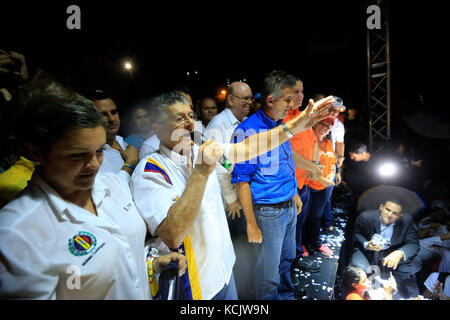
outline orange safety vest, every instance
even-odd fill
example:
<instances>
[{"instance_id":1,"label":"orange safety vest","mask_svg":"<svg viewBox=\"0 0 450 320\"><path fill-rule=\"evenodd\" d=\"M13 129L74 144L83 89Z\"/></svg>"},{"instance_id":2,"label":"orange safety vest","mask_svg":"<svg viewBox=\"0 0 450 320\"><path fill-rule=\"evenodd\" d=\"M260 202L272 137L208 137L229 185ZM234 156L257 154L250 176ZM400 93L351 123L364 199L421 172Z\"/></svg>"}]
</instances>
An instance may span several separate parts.
<instances>
[{"instance_id":1,"label":"orange safety vest","mask_svg":"<svg viewBox=\"0 0 450 320\"><path fill-rule=\"evenodd\" d=\"M311 161L314 159L314 151L315 145L317 138L312 128L297 134L292 138L290 140L293 151L296 152L305 158L306 160ZM296 168L295 172L299 189L302 189L304 185L308 183L308 179L306 179L306 170L298 168ZM285 123L290 120L302 113L297 109L293 111L290 109L287 117L282 121Z\"/></svg>"},{"instance_id":2,"label":"orange safety vest","mask_svg":"<svg viewBox=\"0 0 450 320\"><path fill-rule=\"evenodd\" d=\"M323 177L327 177L331 173L332 167L337 162L333 148L332 143L329 139L325 139L321 142L318 142L319 149L320 155L320 163L324 166L323 171ZM312 180L307 180L310 187L316 190L322 190L326 188L320 182Z\"/></svg>"}]
</instances>

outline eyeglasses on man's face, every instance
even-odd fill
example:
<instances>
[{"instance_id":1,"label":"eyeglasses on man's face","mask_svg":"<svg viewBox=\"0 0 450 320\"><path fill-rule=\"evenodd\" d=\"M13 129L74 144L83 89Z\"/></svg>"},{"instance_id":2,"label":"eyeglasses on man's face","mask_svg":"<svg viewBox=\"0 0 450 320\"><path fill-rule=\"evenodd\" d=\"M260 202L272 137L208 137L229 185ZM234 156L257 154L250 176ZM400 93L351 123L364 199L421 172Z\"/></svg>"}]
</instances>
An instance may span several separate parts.
<instances>
[{"instance_id":1,"label":"eyeglasses on man's face","mask_svg":"<svg viewBox=\"0 0 450 320\"><path fill-rule=\"evenodd\" d=\"M245 102L252 103L254 102L254 97L252 96L239 97L239 96L232 94L230 95L241 100Z\"/></svg>"}]
</instances>

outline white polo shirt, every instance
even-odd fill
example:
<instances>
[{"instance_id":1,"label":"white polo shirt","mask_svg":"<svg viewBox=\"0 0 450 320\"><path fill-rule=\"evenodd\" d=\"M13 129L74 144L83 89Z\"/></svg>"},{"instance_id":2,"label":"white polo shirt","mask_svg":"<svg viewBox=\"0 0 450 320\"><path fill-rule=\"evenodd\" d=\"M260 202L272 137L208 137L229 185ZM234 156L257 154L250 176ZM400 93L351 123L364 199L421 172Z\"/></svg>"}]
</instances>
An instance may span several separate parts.
<instances>
[{"instance_id":1,"label":"white polo shirt","mask_svg":"<svg viewBox=\"0 0 450 320\"><path fill-rule=\"evenodd\" d=\"M219 143L231 143L232 136L236 128L241 122L237 119L229 108L225 108L224 110L212 118L208 124L205 134L205 138L210 138ZM238 200L238 196L236 188L231 182L231 173L221 166L217 170L220 185L223 198L226 204L230 204Z\"/></svg>"},{"instance_id":2,"label":"white polo shirt","mask_svg":"<svg viewBox=\"0 0 450 320\"><path fill-rule=\"evenodd\" d=\"M331 129L332 140L333 146L333 150L337 150L335 148L335 142L344 143L345 129L343 123L337 118L336 118L333 126Z\"/></svg>"},{"instance_id":3,"label":"white polo shirt","mask_svg":"<svg viewBox=\"0 0 450 320\"><path fill-rule=\"evenodd\" d=\"M98 173L92 191L92 197L97 209L97 216L74 204L63 199L38 175L33 176L32 181L23 194L0 210L0 250L6 262L0 261L0 298L49 299L151 299L146 268L144 245L147 227L133 202L130 190L124 181L116 175Z\"/></svg>"},{"instance_id":4,"label":"white polo shirt","mask_svg":"<svg viewBox=\"0 0 450 320\"><path fill-rule=\"evenodd\" d=\"M229 283L235 261L235 255L222 202L219 183L215 171L209 176L198 214L183 244L182 253L187 255L188 267L187 271L192 289L197 295L193 294L194 299L203 299L208 300L215 296L225 285ZM166 217L169 209L183 193L190 175L187 166L187 158L176 153L161 145L159 151L140 161L133 173L130 183L130 187L137 207L144 218L152 235ZM196 160L199 147L194 145L192 150ZM226 152L229 147L223 146Z\"/></svg>"},{"instance_id":5,"label":"white polo shirt","mask_svg":"<svg viewBox=\"0 0 450 320\"><path fill-rule=\"evenodd\" d=\"M105 147L103 161L101 166L99 172L103 172L119 174L127 183L130 179L130 175L124 170L122 168L125 162L122 156L118 150L112 148L109 144L105 144ZM124 141L123 137L116 135L116 140L122 149L124 150L127 148L128 144Z\"/></svg>"}]
</instances>

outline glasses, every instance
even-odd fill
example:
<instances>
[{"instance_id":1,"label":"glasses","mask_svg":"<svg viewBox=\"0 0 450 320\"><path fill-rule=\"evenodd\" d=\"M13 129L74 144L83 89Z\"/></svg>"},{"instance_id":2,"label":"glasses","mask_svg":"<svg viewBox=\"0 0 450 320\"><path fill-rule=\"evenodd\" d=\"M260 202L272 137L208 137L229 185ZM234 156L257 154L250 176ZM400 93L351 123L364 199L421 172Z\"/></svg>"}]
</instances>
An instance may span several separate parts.
<instances>
[{"instance_id":1,"label":"glasses","mask_svg":"<svg viewBox=\"0 0 450 320\"><path fill-rule=\"evenodd\" d=\"M187 115L177 115L174 120L175 125L178 126L185 125L186 123L190 123L195 121L195 114L193 113L191 113Z\"/></svg>"},{"instance_id":2,"label":"glasses","mask_svg":"<svg viewBox=\"0 0 450 320\"><path fill-rule=\"evenodd\" d=\"M233 94L230 94L233 96L245 102L253 103L254 102L254 98L253 96L241 97L237 96Z\"/></svg>"}]
</instances>

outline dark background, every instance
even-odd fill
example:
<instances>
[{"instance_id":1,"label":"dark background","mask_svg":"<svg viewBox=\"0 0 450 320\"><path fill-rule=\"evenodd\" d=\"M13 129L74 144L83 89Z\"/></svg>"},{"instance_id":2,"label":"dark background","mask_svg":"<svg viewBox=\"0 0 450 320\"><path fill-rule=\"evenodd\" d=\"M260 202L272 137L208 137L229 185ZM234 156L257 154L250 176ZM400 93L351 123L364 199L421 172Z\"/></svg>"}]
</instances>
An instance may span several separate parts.
<instances>
[{"instance_id":1,"label":"dark background","mask_svg":"<svg viewBox=\"0 0 450 320\"><path fill-rule=\"evenodd\" d=\"M275 68L285 70L302 77L305 87L305 99L318 91L342 97L347 107L356 107L367 124L367 68L366 35L367 1L272 1L268 2L245 1L210 2L136 1L109 2L99 1L75 1L4 2L1 9L1 25L0 48L18 51L24 54L31 69L40 67L64 84L81 92L94 88L101 88L111 92L116 97L120 109L127 108L137 100L147 97L164 88L174 85L185 85L190 89L194 100L207 96L215 96L230 81L246 79L256 94L263 75ZM444 114L448 103L446 99L448 61L446 45L448 38L447 12L439 1L415 2L389 1L391 40L392 108L393 126L401 122L401 114L424 106L430 114ZM67 6L77 4L81 9L81 30L67 30ZM123 68L123 62L131 58L135 67L132 78Z\"/></svg>"}]
</instances>

